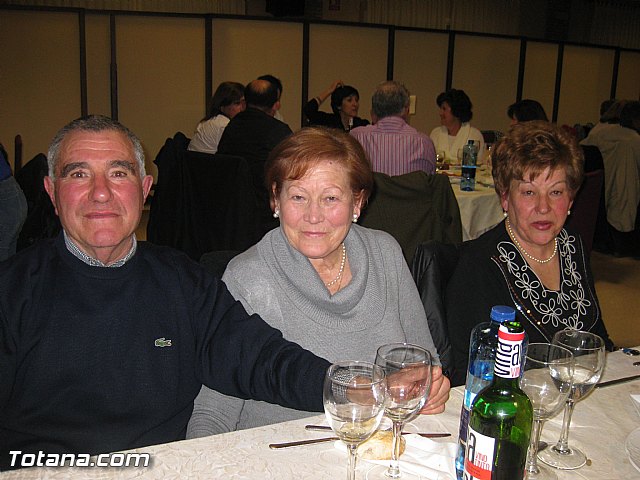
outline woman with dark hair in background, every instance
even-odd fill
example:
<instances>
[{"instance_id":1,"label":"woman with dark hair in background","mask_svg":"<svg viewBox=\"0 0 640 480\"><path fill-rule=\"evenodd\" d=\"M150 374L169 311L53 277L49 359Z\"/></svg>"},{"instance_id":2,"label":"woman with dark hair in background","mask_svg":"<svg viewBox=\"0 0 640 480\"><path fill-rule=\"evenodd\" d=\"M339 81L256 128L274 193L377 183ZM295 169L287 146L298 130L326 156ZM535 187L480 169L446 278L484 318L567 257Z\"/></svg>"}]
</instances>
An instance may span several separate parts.
<instances>
[{"instance_id":1,"label":"woman with dark hair in background","mask_svg":"<svg viewBox=\"0 0 640 480\"><path fill-rule=\"evenodd\" d=\"M245 110L246 106L244 96L244 86L237 82L226 81L221 83L217 88L211 99L208 115L201 120L198 125L195 133L188 147L188 150L212 154L217 152L218 144L224 130L231 119L238 113Z\"/></svg>"},{"instance_id":2,"label":"woman with dark hair in background","mask_svg":"<svg viewBox=\"0 0 640 480\"><path fill-rule=\"evenodd\" d=\"M359 108L359 95L358 90L351 86L345 85L341 80L337 80L325 90L317 96L313 98L304 106L303 111L307 117L310 125L326 126L333 128L338 128L348 131L357 127L368 125L370 122L357 116ZM319 110L320 105L330 96L331 98L331 106L333 113L331 114Z\"/></svg>"},{"instance_id":3,"label":"woman with dark hair in background","mask_svg":"<svg viewBox=\"0 0 640 480\"><path fill-rule=\"evenodd\" d=\"M529 99L525 99L518 102L514 103L508 107L507 114L510 119L512 124L536 120L548 121L548 118L544 109L540 103L534 100Z\"/></svg>"},{"instance_id":4,"label":"woman with dark hair in background","mask_svg":"<svg viewBox=\"0 0 640 480\"><path fill-rule=\"evenodd\" d=\"M484 140L480 131L469 124L473 115L472 110L472 104L469 98L463 90L451 89L438 95L436 102L439 108L441 126L434 128L430 135L435 147L436 152L443 151L447 160L457 163L458 151L472 139L478 147L478 163L482 160L484 152Z\"/></svg>"}]
</instances>

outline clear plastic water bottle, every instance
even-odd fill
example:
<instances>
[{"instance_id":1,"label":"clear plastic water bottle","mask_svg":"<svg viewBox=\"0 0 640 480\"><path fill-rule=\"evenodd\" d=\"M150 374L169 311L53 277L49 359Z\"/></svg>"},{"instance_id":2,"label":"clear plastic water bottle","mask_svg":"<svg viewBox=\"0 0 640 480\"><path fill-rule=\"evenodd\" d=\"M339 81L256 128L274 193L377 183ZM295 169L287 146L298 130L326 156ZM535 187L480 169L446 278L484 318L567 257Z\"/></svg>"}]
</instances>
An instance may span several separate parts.
<instances>
[{"instance_id":1,"label":"clear plastic water bottle","mask_svg":"<svg viewBox=\"0 0 640 480\"><path fill-rule=\"evenodd\" d=\"M471 191L475 190L475 181L478 152L478 146L474 145L474 140L468 140L468 144L463 147L461 167L462 166L460 189L463 191Z\"/></svg>"},{"instance_id":2,"label":"clear plastic water bottle","mask_svg":"<svg viewBox=\"0 0 640 480\"><path fill-rule=\"evenodd\" d=\"M515 319L515 311L512 307L499 305L492 307L490 317L492 321L481 323L475 326L471 333L470 340L468 369L460 420L458 453L456 460L456 472L458 480L463 478L464 463L469 417L471 406L478 392L490 384L493 378L494 365L499 326L505 321L511 321Z\"/></svg>"}]
</instances>

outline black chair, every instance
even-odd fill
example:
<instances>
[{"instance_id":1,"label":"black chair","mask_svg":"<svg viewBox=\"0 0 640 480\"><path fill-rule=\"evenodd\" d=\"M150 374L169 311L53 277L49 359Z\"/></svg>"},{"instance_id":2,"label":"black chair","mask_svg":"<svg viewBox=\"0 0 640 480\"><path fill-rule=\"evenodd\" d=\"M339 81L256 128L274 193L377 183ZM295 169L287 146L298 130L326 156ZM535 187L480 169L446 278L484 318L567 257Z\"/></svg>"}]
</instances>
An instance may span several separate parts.
<instances>
[{"instance_id":1,"label":"black chair","mask_svg":"<svg viewBox=\"0 0 640 480\"><path fill-rule=\"evenodd\" d=\"M209 272L219 277L222 277L227 265L231 259L238 255L241 251L231 250L224 250L222 251L214 251L206 253L200 258L200 264Z\"/></svg>"},{"instance_id":2,"label":"black chair","mask_svg":"<svg viewBox=\"0 0 640 480\"><path fill-rule=\"evenodd\" d=\"M410 265L417 247L420 243L432 240L456 244L462 242L462 230L459 207L448 178L444 175L430 175L422 171L418 171L393 177L379 172L374 172L374 189L366 207L363 211L358 223L366 227L386 231L396 239L402 248L407 264Z\"/></svg>"},{"instance_id":3,"label":"black chair","mask_svg":"<svg viewBox=\"0 0 640 480\"><path fill-rule=\"evenodd\" d=\"M481 133L483 137L485 144L492 144L496 142L504 135L501 131L495 130L482 130Z\"/></svg>"},{"instance_id":4,"label":"black chair","mask_svg":"<svg viewBox=\"0 0 640 480\"><path fill-rule=\"evenodd\" d=\"M181 165L190 140L181 132L177 132L173 138L167 138L164 145L160 150L154 161L158 170L158 178L150 202L150 209L147 227L147 240L159 245L165 245L178 248L181 224L181 216L184 209L181 203L181 193L183 189L182 169Z\"/></svg>"},{"instance_id":5,"label":"black chair","mask_svg":"<svg viewBox=\"0 0 640 480\"><path fill-rule=\"evenodd\" d=\"M15 179L24 192L28 207L28 214L17 241L17 250L19 251L36 243L41 239L52 238L58 235L62 228L54 207L44 187L44 177L48 175L48 169L47 158L44 154L40 153L22 167L15 175Z\"/></svg>"},{"instance_id":6,"label":"black chair","mask_svg":"<svg viewBox=\"0 0 640 480\"><path fill-rule=\"evenodd\" d=\"M184 156L182 167L183 190L181 194L182 211L180 232L177 247L185 252L193 259L198 260L204 254L211 251L244 251L259 240L259 230L251 173L245 159L241 156L218 154L212 155L199 152L187 151Z\"/></svg>"},{"instance_id":7,"label":"black chair","mask_svg":"<svg viewBox=\"0 0 640 480\"><path fill-rule=\"evenodd\" d=\"M586 173L583 184L577 193L571 209L571 214L566 220L565 225L570 227L579 233L582 239L586 256L589 256L593 247L595 234L600 210L604 210L604 199L602 193L604 181L604 170L600 169Z\"/></svg>"},{"instance_id":8,"label":"black chair","mask_svg":"<svg viewBox=\"0 0 640 480\"><path fill-rule=\"evenodd\" d=\"M411 272L419 292L425 311L431 335L439 354L443 370L447 376L451 376L453 365L453 355L448 333L445 306L445 298L446 286L457 264L462 245L446 244L436 241L428 241L418 245L411 266Z\"/></svg>"}]
</instances>

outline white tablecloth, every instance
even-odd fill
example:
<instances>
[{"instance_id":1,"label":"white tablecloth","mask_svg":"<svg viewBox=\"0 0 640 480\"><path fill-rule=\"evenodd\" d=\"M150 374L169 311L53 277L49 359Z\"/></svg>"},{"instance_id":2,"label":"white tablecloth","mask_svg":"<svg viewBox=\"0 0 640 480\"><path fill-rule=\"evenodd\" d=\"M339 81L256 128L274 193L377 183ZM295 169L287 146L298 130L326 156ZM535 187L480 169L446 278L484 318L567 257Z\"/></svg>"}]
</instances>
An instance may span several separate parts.
<instances>
[{"instance_id":1,"label":"white tablecloth","mask_svg":"<svg viewBox=\"0 0 640 480\"><path fill-rule=\"evenodd\" d=\"M135 451L151 453L152 466L144 468L30 468L0 474L0 480L21 479L62 479L75 478L98 479L118 479L141 478L152 479L193 478L258 479L330 479L343 478L346 474L346 456L335 448L332 442L277 450L269 449L268 443L325 437L324 432L311 432L303 430L306 423L325 423L324 415L312 418L203 438L141 448ZM624 447L625 440L632 430L640 426L640 416L633 405L630 394L640 394L640 379L596 390L576 405L570 432L570 443L582 448L591 460L591 465L572 471L558 471L559 479L625 479L640 478L640 474L630 463ZM421 416L408 428L426 432L452 432L452 438L434 440L440 442L456 442L463 389L459 387L452 390L445 413L433 416ZM639 358L616 352L608 356L604 380L640 373L640 368L631 364ZM562 419L561 414L543 425L542 439L551 443L556 441L559 435ZM371 464L359 461L358 478L363 478Z\"/></svg>"},{"instance_id":2,"label":"white tablecloth","mask_svg":"<svg viewBox=\"0 0 640 480\"><path fill-rule=\"evenodd\" d=\"M454 173L458 174L460 172L454 169L450 172L446 172L449 176L459 207L461 218L463 237L463 241L471 240L476 238L496 225L504 219L502 208L498 197L493 186L488 186L493 181L489 173L481 169L478 170L478 175L475 190L471 192L461 191L459 183L459 177L450 175Z\"/></svg>"}]
</instances>

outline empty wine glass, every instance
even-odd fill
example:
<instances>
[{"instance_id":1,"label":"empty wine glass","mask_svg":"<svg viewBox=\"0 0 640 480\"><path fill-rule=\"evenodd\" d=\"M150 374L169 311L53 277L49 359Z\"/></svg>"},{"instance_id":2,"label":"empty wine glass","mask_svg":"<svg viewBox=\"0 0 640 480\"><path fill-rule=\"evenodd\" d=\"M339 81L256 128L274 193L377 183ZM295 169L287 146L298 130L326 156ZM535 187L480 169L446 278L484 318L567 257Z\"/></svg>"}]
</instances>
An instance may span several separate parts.
<instances>
[{"instance_id":1,"label":"empty wine glass","mask_svg":"<svg viewBox=\"0 0 640 480\"><path fill-rule=\"evenodd\" d=\"M559 441L553 446L544 450L538 454L539 460L555 468L566 470L581 468L586 462L586 454L574 447L569 447L568 440L570 424L575 404L591 392L601 377L605 363L605 345L603 339L597 335L589 332L573 330L566 330L555 333L552 343L567 348L573 353L575 365L571 392L565 406L562 429Z\"/></svg>"},{"instance_id":2,"label":"empty wine glass","mask_svg":"<svg viewBox=\"0 0 640 480\"><path fill-rule=\"evenodd\" d=\"M392 343L380 347L377 351L375 363L384 369L387 378L386 387L385 415L392 421L393 441L390 467L374 468L367 474L367 478L412 478L412 475L401 474L399 464L402 431L406 423L413 419L427 402L431 385L431 354L421 347L405 343Z\"/></svg>"},{"instance_id":3,"label":"empty wine glass","mask_svg":"<svg viewBox=\"0 0 640 480\"><path fill-rule=\"evenodd\" d=\"M339 439L346 444L348 452L348 459L347 480L355 480L356 452L358 445L366 440L377 430L384 413L386 389L385 371L379 366L366 362L348 361L331 365L326 373L323 390L323 398L325 414L329 424Z\"/></svg>"},{"instance_id":4,"label":"empty wine glass","mask_svg":"<svg viewBox=\"0 0 640 480\"><path fill-rule=\"evenodd\" d=\"M571 383L574 370L574 361L571 351L563 347L546 343L533 343L528 345L524 366L524 372L520 381L520 386L530 399L533 407L534 424L527 455L525 470L527 480L554 480L558 478L556 473L549 469L537 465L537 454L540 435L544 421L556 415L563 407L571 391Z\"/></svg>"}]
</instances>

